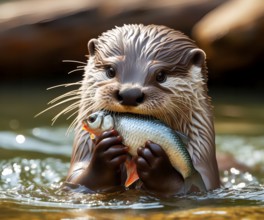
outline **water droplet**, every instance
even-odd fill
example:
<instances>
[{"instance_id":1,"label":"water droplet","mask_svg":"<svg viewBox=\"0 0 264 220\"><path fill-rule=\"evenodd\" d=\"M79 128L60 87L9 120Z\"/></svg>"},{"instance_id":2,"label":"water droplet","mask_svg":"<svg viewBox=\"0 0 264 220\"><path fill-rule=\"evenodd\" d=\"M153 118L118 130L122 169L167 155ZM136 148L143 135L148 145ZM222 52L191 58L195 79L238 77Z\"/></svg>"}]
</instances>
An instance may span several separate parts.
<instances>
[{"instance_id":1,"label":"water droplet","mask_svg":"<svg viewBox=\"0 0 264 220\"><path fill-rule=\"evenodd\" d=\"M231 173L236 175L240 174L240 171L235 168L231 168L230 171Z\"/></svg>"},{"instance_id":2,"label":"water droplet","mask_svg":"<svg viewBox=\"0 0 264 220\"><path fill-rule=\"evenodd\" d=\"M13 172L11 168L7 167L9 168L5 168L2 172L3 177L4 176L12 174L12 172Z\"/></svg>"},{"instance_id":3,"label":"water droplet","mask_svg":"<svg viewBox=\"0 0 264 220\"><path fill-rule=\"evenodd\" d=\"M13 168L15 172L16 173L20 173L21 171L21 166L16 163L13 164Z\"/></svg>"},{"instance_id":4,"label":"water droplet","mask_svg":"<svg viewBox=\"0 0 264 220\"><path fill-rule=\"evenodd\" d=\"M26 139L24 135L19 134L19 135L16 136L16 142L20 144L23 144L24 143Z\"/></svg>"},{"instance_id":5,"label":"water droplet","mask_svg":"<svg viewBox=\"0 0 264 220\"><path fill-rule=\"evenodd\" d=\"M249 181L253 181L253 178L251 174L247 172L247 173L244 174L244 178L248 180Z\"/></svg>"},{"instance_id":6,"label":"water droplet","mask_svg":"<svg viewBox=\"0 0 264 220\"><path fill-rule=\"evenodd\" d=\"M228 178L226 177L225 177L221 180L224 182L228 182Z\"/></svg>"},{"instance_id":7,"label":"water droplet","mask_svg":"<svg viewBox=\"0 0 264 220\"><path fill-rule=\"evenodd\" d=\"M37 168L37 164L33 163L32 165L31 163L31 168L33 169Z\"/></svg>"},{"instance_id":8,"label":"water droplet","mask_svg":"<svg viewBox=\"0 0 264 220\"><path fill-rule=\"evenodd\" d=\"M35 136L39 136L41 132L40 128L35 128L32 130L32 134Z\"/></svg>"},{"instance_id":9,"label":"water droplet","mask_svg":"<svg viewBox=\"0 0 264 220\"><path fill-rule=\"evenodd\" d=\"M243 188L247 185L243 182L240 183L235 187L239 188Z\"/></svg>"}]
</instances>

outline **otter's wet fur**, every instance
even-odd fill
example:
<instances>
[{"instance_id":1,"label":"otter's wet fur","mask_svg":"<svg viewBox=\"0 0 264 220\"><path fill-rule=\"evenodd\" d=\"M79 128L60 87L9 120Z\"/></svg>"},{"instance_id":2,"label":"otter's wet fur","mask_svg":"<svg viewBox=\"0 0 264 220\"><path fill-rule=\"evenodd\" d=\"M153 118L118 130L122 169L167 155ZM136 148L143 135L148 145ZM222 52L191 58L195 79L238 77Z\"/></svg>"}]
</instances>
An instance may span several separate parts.
<instances>
[{"instance_id":1,"label":"otter's wet fur","mask_svg":"<svg viewBox=\"0 0 264 220\"><path fill-rule=\"evenodd\" d=\"M219 187L219 178L215 152L215 137L211 101L207 93L207 71L204 52L196 46L192 40L182 33L164 26L152 25L145 26L141 25L126 25L106 31L96 39L90 40L88 44L89 57L80 89L69 93L69 97L78 100L67 109L70 110L78 109L78 115L73 122L76 132L74 146L68 180L79 174L77 172L87 166L92 151L87 145L88 134L81 130L81 122L93 112L100 110L106 110L114 112L126 112L153 116L159 119L172 128L188 136L190 140L187 147L194 166L201 175L208 190ZM144 96L137 105L122 105L117 93L130 89L141 91ZM164 81L157 81L157 74L162 73L167 77ZM106 73L110 71L115 71L112 75Z\"/></svg>"}]
</instances>

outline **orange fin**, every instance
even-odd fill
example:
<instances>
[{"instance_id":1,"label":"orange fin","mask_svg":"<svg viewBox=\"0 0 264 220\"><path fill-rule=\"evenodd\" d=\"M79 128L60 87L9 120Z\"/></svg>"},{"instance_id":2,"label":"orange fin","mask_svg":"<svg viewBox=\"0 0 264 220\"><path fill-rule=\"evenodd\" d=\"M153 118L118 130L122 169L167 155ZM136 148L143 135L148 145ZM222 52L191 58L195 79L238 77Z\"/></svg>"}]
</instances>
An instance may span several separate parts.
<instances>
[{"instance_id":1,"label":"orange fin","mask_svg":"<svg viewBox=\"0 0 264 220\"><path fill-rule=\"evenodd\" d=\"M125 183L125 187L129 187L131 185L136 181L140 178L139 177L137 173L137 170L136 165L134 161L135 160L126 160L125 164L127 172L127 178Z\"/></svg>"},{"instance_id":2,"label":"orange fin","mask_svg":"<svg viewBox=\"0 0 264 220\"><path fill-rule=\"evenodd\" d=\"M90 136L91 140L94 140L96 137L94 134L90 133Z\"/></svg>"},{"instance_id":3,"label":"orange fin","mask_svg":"<svg viewBox=\"0 0 264 220\"><path fill-rule=\"evenodd\" d=\"M86 124L83 124L82 129L86 131L90 131L89 130Z\"/></svg>"},{"instance_id":4,"label":"orange fin","mask_svg":"<svg viewBox=\"0 0 264 220\"><path fill-rule=\"evenodd\" d=\"M88 124L83 123L82 129L90 133L90 137L92 141L93 140L96 138L96 135L91 131L87 125Z\"/></svg>"}]
</instances>

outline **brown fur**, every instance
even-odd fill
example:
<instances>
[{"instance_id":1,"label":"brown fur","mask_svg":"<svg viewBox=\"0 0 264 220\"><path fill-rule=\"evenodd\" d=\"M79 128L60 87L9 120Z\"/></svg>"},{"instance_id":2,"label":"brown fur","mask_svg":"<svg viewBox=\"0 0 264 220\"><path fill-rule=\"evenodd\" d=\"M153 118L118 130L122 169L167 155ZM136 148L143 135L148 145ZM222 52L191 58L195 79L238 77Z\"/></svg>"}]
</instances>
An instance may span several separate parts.
<instances>
[{"instance_id":1,"label":"brown fur","mask_svg":"<svg viewBox=\"0 0 264 220\"><path fill-rule=\"evenodd\" d=\"M76 91L77 103L72 106L71 110L78 105L79 109L78 117L74 120L73 124L76 128L76 134L71 164L68 179L70 179L86 166L92 150L86 147L87 133L80 130L81 126L81 121L87 117L92 112L103 109L115 112L128 112L149 115L153 116L163 121L172 128L187 135L190 140L187 148L193 161L193 164L200 173L208 190L219 187L219 178L217 165L215 155L215 150L214 131L212 109L210 99L207 94L207 73L205 61L205 55L203 51L197 48L193 41L182 33L166 27L153 25L146 26L140 25L125 25L122 27L117 27L104 33L97 39L93 39L88 43L89 55L88 63L85 69L84 77L80 90ZM137 106L126 106L122 105L116 100L115 95L116 91L121 91L127 88L139 88L145 95L144 102ZM168 77L165 83L158 83L155 79L156 74L161 71L165 71ZM105 68L110 65L116 69L116 76L110 80L106 75Z\"/></svg>"}]
</instances>

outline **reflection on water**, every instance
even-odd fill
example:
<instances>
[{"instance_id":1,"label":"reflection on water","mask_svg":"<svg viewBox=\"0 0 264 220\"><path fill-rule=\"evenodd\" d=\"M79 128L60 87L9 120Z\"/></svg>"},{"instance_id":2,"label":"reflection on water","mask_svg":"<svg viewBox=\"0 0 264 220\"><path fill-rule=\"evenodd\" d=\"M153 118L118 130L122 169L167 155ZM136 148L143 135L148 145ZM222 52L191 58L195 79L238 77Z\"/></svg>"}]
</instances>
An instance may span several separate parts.
<instances>
[{"instance_id":1,"label":"reflection on water","mask_svg":"<svg viewBox=\"0 0 264 220\"><path fill-rule=\"evenodd\" d=\"M105 195L87 195L60 191L60 187L67 173L69 165L71 150L72 137L63 138L66 128L36 128L24 131L23 135L12 132L0 132L0 150L2 159L0 163L0 210L16 204L20 206L16 211L26 210L34 212L46 210L54 212L61 212L79 209L85 210L97 209L118 210L122 209L127 210L157 210L169 212L194 209L198 207L207 207L250 206L264 206L264 189L262 180L257 177L261 171L258 167L263 167L264 161L258 158L264 158L263 148L264 146L263 136L253 137L231 136L222 135L217 137L217 144L219 151L224 151L238 156L237 158L251 166L253 173L247 172L243 172L234 168L224 171L221 175L223 186L222 188L203 194L202 193L185 196L178 196L174 198L164 199L157 198L138 191L132 190L121 193L116 193ZM247 150L250 149L251 155Z\"/></svg>"},{"instance_id":2,"label":"reflection on water","mask_svg":"<svg viewBox=\"0 0 264 220\"><path fill-rule=\"evenodd\" d=\"M56 128L34 128L30 130L26 130L22 133L18 133L9 131L0 132L0 147L4 149L8 149L8 151L14 150L26 151L30 156L30 152L37 152L45 154L55 155L70 156L72 150L71 146L72 140L72 136L66 136L65 133L66 128L62 127ZM0 158L3 157L3 155L0 155Z\"/></svg>"}]
</instances>

